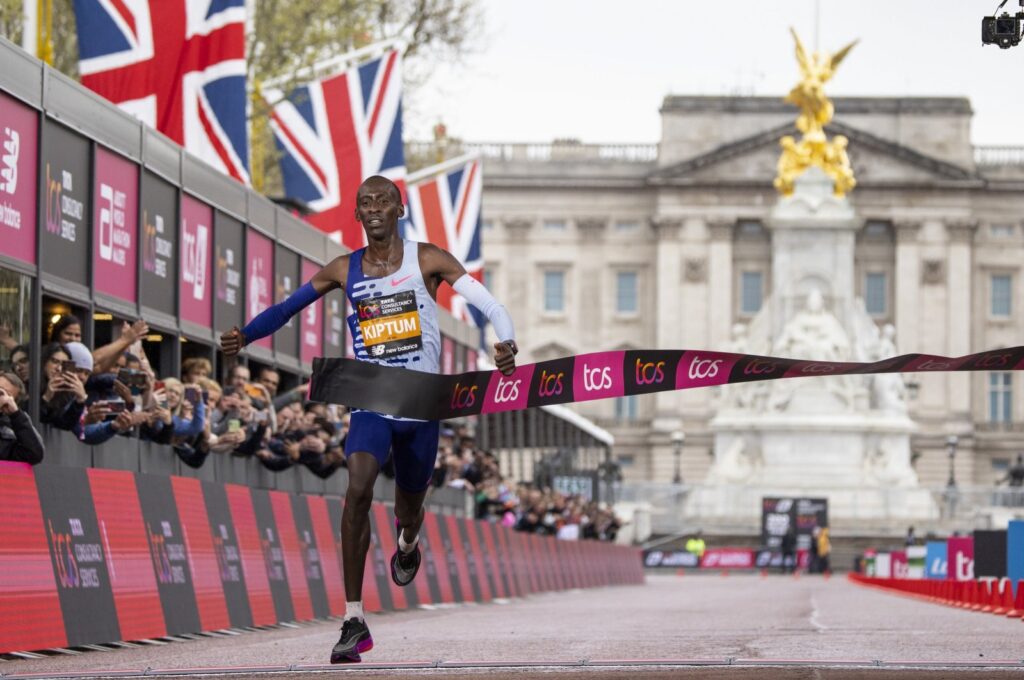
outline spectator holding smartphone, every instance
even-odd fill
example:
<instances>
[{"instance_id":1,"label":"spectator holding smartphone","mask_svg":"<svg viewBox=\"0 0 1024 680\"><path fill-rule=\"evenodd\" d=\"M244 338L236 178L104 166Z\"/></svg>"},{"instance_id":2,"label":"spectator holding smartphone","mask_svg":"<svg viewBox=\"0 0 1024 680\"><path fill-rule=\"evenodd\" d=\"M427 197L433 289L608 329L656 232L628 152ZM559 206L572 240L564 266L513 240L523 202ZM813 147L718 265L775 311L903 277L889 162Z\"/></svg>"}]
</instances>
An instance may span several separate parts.
<instances>
[{"instance_id":1,"label":"spectator holding smartphone","mask_svg":"<svg viewBox=\"0 0 1024 680\"><path fill-rule=\"evenodd\" d=\"M65 430L72 430L81 418L88 398L82 374L88 377L88 371L80 372L69 351L64 345L55 342L45 346L42 351L42 375L43 385L40 422Z\"/></svg>"},{"instance_id":2,"label":"spectator holding smartphone","mask_svg":"<svg viewBox=\"0 0 1024 680\"><path fill-rule=\"evenodd\" d=\"M24 391L24 385L14 373L0 373L0 460L24 462L34 465L42 461L44 454L44 446L40 436L33 426L27 414L18 407L18 399Z\"/></svg>"},{"instance_id":3,"label":"spectator holding smartphone","mask_svg":"<svg viewBox=\"0 0 1024 680\"><path fill-rule=\"evenodd\" d=\"M168 378L163 380L167 406L172 416L173 435L175 439L192 439L201 435L205 427L206 415L206 405L202 400L200 387L194 384L186 385L174 378Z\"/></svg>"}]
</instances>

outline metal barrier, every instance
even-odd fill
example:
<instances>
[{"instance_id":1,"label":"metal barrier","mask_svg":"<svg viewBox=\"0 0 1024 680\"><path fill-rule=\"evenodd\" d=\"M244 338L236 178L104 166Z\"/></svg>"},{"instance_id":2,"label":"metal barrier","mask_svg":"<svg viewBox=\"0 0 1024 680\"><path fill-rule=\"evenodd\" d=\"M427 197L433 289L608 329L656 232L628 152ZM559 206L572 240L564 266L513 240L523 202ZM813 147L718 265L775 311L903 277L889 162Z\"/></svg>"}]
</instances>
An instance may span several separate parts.
<instances>
[{"instance_id":1,"label":"metal barrier","mask_svg":"<svg viewBox=\"0 0 1024 680\"><path fill-rule=\"evenodd\" d=\"M342 468L326 479L322 479L300 464L276 473L267 469L254 458L211 453L201 467L193 468L183 463L169 446L143 441L136 438L118 436L100 445L90 446L79 441L71 432L43 426L40 430L47 449L42 465L114 469L160 475L174 475L215 482L235 484L262 489L331 496L343 496L348 482L347 470ZM425 501L428 509L440 514L473 517L473 497L462 489L445 487L434 489ZM394 483L381 475L375 486L374 500L390 504L394 502Z\"/></svg>"}]
</instances>

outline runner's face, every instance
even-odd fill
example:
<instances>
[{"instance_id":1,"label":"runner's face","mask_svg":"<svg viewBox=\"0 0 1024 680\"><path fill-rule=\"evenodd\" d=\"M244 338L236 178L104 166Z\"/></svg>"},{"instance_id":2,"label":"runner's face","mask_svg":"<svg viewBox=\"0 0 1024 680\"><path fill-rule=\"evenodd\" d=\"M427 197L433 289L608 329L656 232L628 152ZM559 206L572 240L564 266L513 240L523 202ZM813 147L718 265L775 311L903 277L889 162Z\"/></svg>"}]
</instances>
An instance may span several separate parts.
<instances>
[{"instance_id":1,"label":"runner's face","mask_svg":"<svg viewBox=\"0 0 1024 680\"><path fill-rule=\"evenodd\" d=\"M397 191L393 184L381 182L363 183L357 194L357 204L355 212L356 219L362 224L369 240L383 240L397 232L398 219L404 215L404 209L396 195Z\"/></svg>"}]
</instances>

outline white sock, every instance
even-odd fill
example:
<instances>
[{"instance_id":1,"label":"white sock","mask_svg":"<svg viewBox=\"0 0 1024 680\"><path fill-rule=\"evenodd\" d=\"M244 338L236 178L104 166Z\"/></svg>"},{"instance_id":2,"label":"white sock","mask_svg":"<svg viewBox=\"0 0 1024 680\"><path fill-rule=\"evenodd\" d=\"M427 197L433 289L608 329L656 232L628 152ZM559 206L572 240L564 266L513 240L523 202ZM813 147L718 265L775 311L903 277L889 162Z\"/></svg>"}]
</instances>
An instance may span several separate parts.
<instances>
[{"instance_id":1,"label":"white sock","mask_svg":"<svg viewBox=\"0 0 1024 680\"><path fill-rule=\"evenodd\" d=\"M418 542L419 538L418 534L411 543L406 543L404 536L404 529L399 532L399 538L398 543L400 550L404 553L409 553L413 551Z\"/></svg>"},{"instance_id":2,"label":"white sock","mask_svg":"<svg viewBox=\"0 0 1024 680\"><path fill-rule=\"evenodd\" d=\"M356 618L365 620L363 612L363 606L361 601L356 601L354 602L346 602L346 612L344 618L346 621L350 619Z\"/></svg>"}]
</instances>

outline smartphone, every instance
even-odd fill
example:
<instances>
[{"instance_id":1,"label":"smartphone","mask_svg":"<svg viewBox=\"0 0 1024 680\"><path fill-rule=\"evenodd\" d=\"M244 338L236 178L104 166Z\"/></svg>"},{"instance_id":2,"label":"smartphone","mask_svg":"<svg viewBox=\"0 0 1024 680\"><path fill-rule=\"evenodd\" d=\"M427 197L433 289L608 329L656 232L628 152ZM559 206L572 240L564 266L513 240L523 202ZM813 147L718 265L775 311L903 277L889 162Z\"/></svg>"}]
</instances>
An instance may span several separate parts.
<instances>
[{"instance_id":1,"label":"smartphone","mask_svg":"<svg viewBox=\"0 0 1024 680\"><path fill-rule=\"evenodd\" d=\"M156 381L154 385L154 390L158 391L160 390L164 390L165 388L165 382L161 380L160 381Z\"/></svg>"},{"instance_id":2,"label":"smartphone","mask_svg":"<svg viewBox=\"0 0 1024 680\"><path fill-rule=\"evenodd\" d=\"M241 428L241 421L238 419L228 419L228 432L233 433L239 431Z\"/></svg>"},{"instance_id":3,"label":"smartphone","mask_svg":"<svg viewBox=\"0 0 1024 680\"><path fill-rule=\"evenodd\" d=\"M109 409L109 413L104 418L105 421L115 420L119 414L125 410L126 406L125 402L120 399L113 399L115 400L98 401L94 403L97 405L104 406Z\"/></svg>"},{"instance_id":4,"label":"smartphone","mask_svg":"<svg viewBox=\"0 0 1024 680\"><path fill-rule=\"evenodd\" d=\"M194 387L184 387L184 398L192 404L194 405L197 404L200 398L200 393L198 389Z\"/></svg>"},{"instance_id":5,"label":"smartphone","mask_svg":"<svg viewBox=\"0 0 1024 680\"><path fill-rule=\"evenodd\" d=\"M263 398L265 396L263 391L251 384L246 383L244 389L246 393L251 397L259 398Z\"/></svg>"},{"instance_id":6,"label":"smartphone","mask_svg":"<svg viewBox=\"0 0 1024 680\"><path fill-rule=\"evenodd\" d=\"M61 362L61 371L64 373L71 373L73 374L77 372L77 367L76 363L72 360L65 360Z\"/></svg>"}]
</instances>

